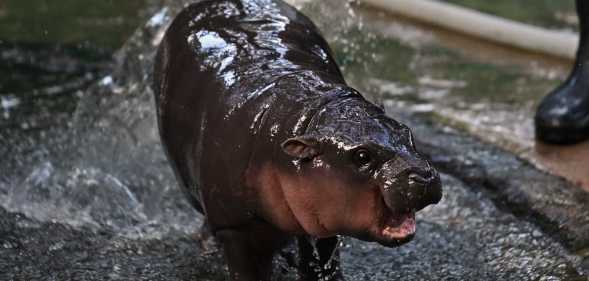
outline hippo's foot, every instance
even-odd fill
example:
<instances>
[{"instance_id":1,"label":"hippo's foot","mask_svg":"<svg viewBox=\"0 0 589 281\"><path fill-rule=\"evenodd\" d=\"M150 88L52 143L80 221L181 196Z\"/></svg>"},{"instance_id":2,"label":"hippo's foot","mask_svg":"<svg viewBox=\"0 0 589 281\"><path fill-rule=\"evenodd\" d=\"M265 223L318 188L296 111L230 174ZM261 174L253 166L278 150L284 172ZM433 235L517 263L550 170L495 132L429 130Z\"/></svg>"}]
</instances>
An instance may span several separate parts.
<instances>
[{"instance_id":1,"label":"hippo's foot","mask_svg":"<svg viewBox=\"0 0 589 281\"><path fill-rule=\"evenodd\" d=\"M203 255L207 255L216 253L219 249L215 239L206 220L205 219L198 232L194 234L194 238L198 243Z\"/></svg>"},{"instance_id":2,"label":"hippo's foot","mask_svg":"<svg viewBox=\"0 0 589 281\"><path fill-rule=\"evenodd\" d=\"M340 265L339 249L338 248L339 240L337 236L328 238L317 239L306 237L298 237L299 259L299 273L301 281L337 280L344 280Z\"/></svg>"},{"instance_id":3,"label":"hippo's foot","mask_svg":"<svg viewBox=\"0 0 589 281\"><path fill-rule=\"evenodd\" d=\"M568 80L543 99L538 108L535 118L536 138L544 142L554 144L574 144L589 139L589 72L577 68L571 75Z\"/></svg>"}]
</instances>

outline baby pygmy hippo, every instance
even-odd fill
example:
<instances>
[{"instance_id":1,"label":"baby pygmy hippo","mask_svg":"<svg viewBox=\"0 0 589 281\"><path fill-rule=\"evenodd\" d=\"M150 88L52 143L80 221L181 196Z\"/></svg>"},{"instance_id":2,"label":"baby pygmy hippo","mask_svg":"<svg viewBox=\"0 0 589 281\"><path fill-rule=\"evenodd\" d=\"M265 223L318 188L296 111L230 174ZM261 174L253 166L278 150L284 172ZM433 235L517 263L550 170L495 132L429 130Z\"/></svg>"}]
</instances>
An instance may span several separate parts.
<instances>
[{"instance_id":1,"label":"baby pygmy hippo","mask_svg":"<svg viewBox=\"0 0 589 281\"><path fill-rule=\"evenodd\" d=\"M206 216L208 228L221 244L233 280L270 280L273 256L288 242L297 239L299 251L301 280L340 279L336 235L345 235L394 247L409 241L415 234L415 212L440 200L442 195L439 175L415 148L410 130L404 125L386 116L384 112L346 84L326 42L310 20L291 6L279 0L204 0L186 7L175 19L167 31L158 51L155 67L154 84L161 139L184 191L195 207Z\"/></svg>"}]
</instances>

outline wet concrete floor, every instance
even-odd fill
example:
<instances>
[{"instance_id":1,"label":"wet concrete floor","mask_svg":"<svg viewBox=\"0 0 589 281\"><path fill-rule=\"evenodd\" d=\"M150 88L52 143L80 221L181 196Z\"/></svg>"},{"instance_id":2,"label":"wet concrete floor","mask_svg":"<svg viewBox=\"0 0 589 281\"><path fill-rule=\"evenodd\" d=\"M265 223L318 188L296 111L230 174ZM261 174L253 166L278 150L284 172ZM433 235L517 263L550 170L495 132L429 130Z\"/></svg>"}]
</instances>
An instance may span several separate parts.
<instances>
[{"instance_id":1,"label":"wet concrete floor","mask_svg":"<svg viewBox=\"0 0 589 281\"><path fill-rule=\"evenodd\" d=\"M548 170L558 175L561 175L572 181L582 187L589 192L589 141L578 145L567 147L553 146L540 143L536 143L534 150L533 157Z\"/></svg>"}]
</instances>

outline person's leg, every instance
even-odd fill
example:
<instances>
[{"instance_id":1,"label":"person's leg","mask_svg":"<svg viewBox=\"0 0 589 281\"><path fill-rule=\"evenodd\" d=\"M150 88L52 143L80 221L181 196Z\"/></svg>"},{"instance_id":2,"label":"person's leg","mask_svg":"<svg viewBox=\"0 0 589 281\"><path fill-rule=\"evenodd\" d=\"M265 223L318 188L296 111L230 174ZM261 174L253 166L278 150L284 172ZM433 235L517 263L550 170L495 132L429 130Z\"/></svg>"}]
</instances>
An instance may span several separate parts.
<instances>
[{"instance_id":1,"label":"person's leg","mask_svg":"<svg viewBox=\"0 0 589 281\"><path fill-rule=\"evenodd\" d=\"M576 0L577 10L580 26L580 42L574 67L570 75L566 81L543 99L538 108L535 118L536 138L544 142L558 144L570 144L580 142L589 138L589 2L586 0Z\"/></svg>"}]
</instances>

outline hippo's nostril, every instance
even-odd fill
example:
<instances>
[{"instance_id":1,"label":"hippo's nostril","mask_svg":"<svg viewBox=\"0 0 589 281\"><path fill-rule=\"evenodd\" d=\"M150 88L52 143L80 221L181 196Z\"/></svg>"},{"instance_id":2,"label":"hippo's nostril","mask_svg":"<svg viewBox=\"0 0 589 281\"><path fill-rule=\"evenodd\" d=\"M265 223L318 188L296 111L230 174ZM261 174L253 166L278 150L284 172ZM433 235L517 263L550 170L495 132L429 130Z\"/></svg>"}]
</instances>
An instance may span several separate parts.
<instances>
[{"instance_id":1,"label":"hippo's nostril","mask_svg":"<svg viewBox=\"0 0 589 281\"><path fill-rule=\"evenodd\" d=\"M440 178L436 171L427 171L429 172L422 173L412 172L407 177L408 183L407 188L408 186L407 194L414 194L408 197L408 202L410 202L412 208L416 210L420 210L431 204L435 204L439 202L442 196Z\"/></svg>"},{"instance_id":2,"label":"hippo's nostril","mask_svg":"<svg viewBox=\"0 0 589 281\"><path fill-rule=\"evenodd\" d=\"M415 173L411 173L408 177L408 182L409 186L420 185L426 185L432 181L434 177L435 176L431 175L427 177L425 177L419 174Z\"/></svg>"}]
</instances>

